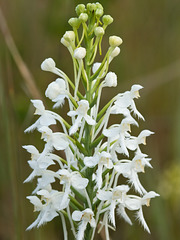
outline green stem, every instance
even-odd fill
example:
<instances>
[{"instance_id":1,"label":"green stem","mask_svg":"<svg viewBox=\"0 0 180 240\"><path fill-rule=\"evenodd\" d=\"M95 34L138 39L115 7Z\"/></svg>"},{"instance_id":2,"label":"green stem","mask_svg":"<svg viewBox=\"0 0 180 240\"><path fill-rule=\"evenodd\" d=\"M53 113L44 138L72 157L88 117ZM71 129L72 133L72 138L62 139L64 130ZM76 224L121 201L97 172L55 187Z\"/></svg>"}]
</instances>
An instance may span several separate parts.
<instances>
[{"instance_id":1,"label":"green stem","mask_svg":"<svg viewBox=\"0 0 180 240\"><path fill-rule=\"evenodd\" d=\"M113 103L115 99L114 98L110 100L102 109L98 114L96 120L96 121L100 121L99 120L104 113L105 113L109 106Z\"/></svg>"},{"instance_id":2,"label":"green stem","mask_svg":"<svg viewBox=\"0 0 180 240\"><path fill-rule=\"evenodd\" d=\"M84 240L91 240L92 232L93 234L93 228L89 225L91 224L88 224L85 232Z\"/></svg>"},{"instance_id":3,"label":"green stem","mask_svg":"<svg viewBox=\"0 0 180 240\"><path fill-rule=\"evenodd\" d=\"M69 196L70 200L79 210L83 211L84 209L84 208L75 198L70 195Z\"/></svg>"}]
</instances>

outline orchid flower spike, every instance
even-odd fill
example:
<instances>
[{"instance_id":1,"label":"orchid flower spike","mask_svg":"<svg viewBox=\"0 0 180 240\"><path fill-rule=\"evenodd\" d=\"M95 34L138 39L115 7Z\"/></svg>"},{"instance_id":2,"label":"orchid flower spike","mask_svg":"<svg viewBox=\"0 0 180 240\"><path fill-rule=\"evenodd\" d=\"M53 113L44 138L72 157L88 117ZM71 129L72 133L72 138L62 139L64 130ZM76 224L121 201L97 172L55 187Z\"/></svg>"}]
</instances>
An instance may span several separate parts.
<instances>
[{"instance_id":1,"label":"orchid flower spike","mask_svg":"<svg viewBox=\"0 0 180 240\"><path fill-rule=\"evenodd\" d=\"M106 28L114 21L110 15L104 15L104 10L100 2L79 5L75 9L77 16L69 19L70 30L65 32L61 39L61 43L66 47L72 59L73 73L67 74L57 67L55 61L51 58L45 59L40 66L42 70L56 74L57 78L50 82L45 91L45 96L53 102L53 108L62 107L59 111L51 111L47 109L41 100L31 100L35 110L36 120L25 132L36 130L41 133L41 138L43 142L43 148L40 152L34 145L26 145L22 147L31 155L28 161L32 173L23 182L37 181L31 196L26 197L34 206L34 211L40 212L37 218L27 229L29 230L35 227L39 227L59 216L61 220L65 240L69 239L68 235L67 226L72 230L73 238L77 240L89 239L94 240L96 232L100 232L103 227L105 228L105 239L110 240L109 229L115 229L116 224L115 217L116 212L128 223L132 226L132 222L125 210L135 211L137 218L143 226L146 231L150 232L144 218L142 209L144 205L148 206L151 199L159 195L152 191L148 192L141 181L139 175L145 173L146 167L152 168L151 161L147 154L141 152L141 146L146 144L146 138L154 133L148 130L140 130L139 136L133 134L134 128L140 127L139 120L144 118L138 110L135 101L140 97L139 92L143 87L136 83L127 92L119 93L103 106L103 102L107 100L106 96L102 97L105 92L104 87L116 87L118 83L117 73L110 71L110 63L120 54L120 46L123 42L120 37L113 35L109 37L109 48L105 54L103 47L103 38L106 32ZM111 118L114 114L115 123L111 123Z\"/></svg>"}]
</instances>

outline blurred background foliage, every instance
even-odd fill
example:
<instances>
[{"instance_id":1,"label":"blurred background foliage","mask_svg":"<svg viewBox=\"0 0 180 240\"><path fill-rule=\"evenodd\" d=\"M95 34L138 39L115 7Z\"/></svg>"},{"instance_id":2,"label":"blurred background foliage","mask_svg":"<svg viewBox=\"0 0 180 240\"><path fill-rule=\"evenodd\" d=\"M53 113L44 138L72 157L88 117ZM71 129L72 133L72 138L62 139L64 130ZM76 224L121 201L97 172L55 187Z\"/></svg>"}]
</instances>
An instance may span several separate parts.
<instances>
[{"instance_id":1,"label":"blurred background foliage","mask_svg":"<svg viewBox=\"0 0 180 240\"><path fill-rule=\"evenodd\" d=\"M112 239L126 240L130 239L175 240L180 239L180 111L180 0L100 0L104 7L105 13L113 16L114 22L108 29L103 41L104 53L108 46L108 35L120 35L124 41L121 50L121 54L111 63L111 71L115 71L118 75L119 83L117 89L106 89L101 104L103 105L113 96L119 92L128 91L133 83L141 84L145 87L141 92L141 98L137 102L137 107L147 120L140 123L140 130L149 129L157 133L148 139L148 144L144 149L152 159L153 170L147 169L146 174L142 174L141 178L147 190L154 190L160 193L161 197L153 200L150 208L144 209L145 217L152 232L150 236L135 222L133 226L129 226L122 220L118 220L116 232L112 232ZM24 134L23 131L32 123L34 110L30 104L30 98L44 97L44 92L48 84L56 78L51 73L45 73L40 70L40 64L46 57L52 57L60 68L71 76L71 60L66 48L58 42L66 30L71 30L67 22L70 17L75 16L74 8L79 3L85 3L93 1L63 0L0 0L0 25L1 29L0 34L0 234L0 240L32 240L63 239L61 222L58 218L44 227L26 233L25 229L37 216L32 212L32 206L25 197L31 193L35 183L23 184L24 180L31 171L27 163L29 156L20 146L27 144L33 144L40 147L39 134ZM7 39L9 35L2 14L5 18L15 43ZM46 99L45 104L50 108L52 104ZM33 80L35 85L28 83ZM63 114L64 109L59 111ZM28 66L26 70L24 63ZM19 52L19 57L16 46Z\"/></svg>"}]
</instances>

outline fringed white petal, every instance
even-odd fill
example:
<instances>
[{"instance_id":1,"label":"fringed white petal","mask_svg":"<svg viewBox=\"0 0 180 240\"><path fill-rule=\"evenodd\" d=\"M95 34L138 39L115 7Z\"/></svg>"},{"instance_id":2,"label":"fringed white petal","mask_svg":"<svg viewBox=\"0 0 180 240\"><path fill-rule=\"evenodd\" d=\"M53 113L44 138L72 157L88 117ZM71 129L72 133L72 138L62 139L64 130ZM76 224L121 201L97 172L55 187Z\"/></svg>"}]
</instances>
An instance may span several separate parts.
<instances>
[{"instance_id":1,"label":"fringed white petal","mask_svg":"<svg viewBox=\"0 0 180 240\"><path fill-rule=\"evenodd\" d=\"M27 231L32 229L33 228L37 226L41 218L41 213L40 213L35 221L26 229Z\"/></svg>"},{"instance_id":2,"label":"fringed white petal","mask_svg":"<svg viewBox=\"0 0 180 240\"><path fill-rule=\"evenodd\" d=\"M84 233L86 229L87 223L89 222L82 221L81 222L78 228L78 232L76 238L76 240L83 240L84 238Z\"/></svg>"},{"instance_id":3,"label":"fringed white petal","mask_svg":"<svg viewBox=\"0 0 180 240\"><path fill-rule=\"evenodd\" d=\"M146 231L150 234L150 230L144 218L142 208L141 208L137 211L136 216L136 217L142 225Z\"/></svg>"},{"instance_id":4,"label":"fringed white petal","mask_svg":"<svg viewBox=\"0 0 180 240\"><path fill-rule=\"evenodd\" d=\"M71 135L77 132L78 129L80 124L81 124L82 116L78 116L76 120L75 121L75 122L72 126L69 131L70 136Z\"/></svg>"},{"instance_id":5,"label":"fringed white petal","mask_svg":"<svg viewBox=\"0 0 180 240\"><path fill-rule=\"evenodd\" d=\"M138 176L136 172L132 171L130 176L128 177L130 182L134 187L137 192L141 195L146 194L147 192L141 184L139 180Z\"/></svg>"},{"instance_id":6,"label":"fringed white petal","mask_svg":"<svg viewBox=\"0 0 180 240\"><path fill-rule=\"evenodd\" d=\"M132 225L132 222L127 214L125 210L125 207L121 204L120 203L117 209L117 212L119 216L123 218L128 224Z\"/></svg>"},{"instance_id":7,"label":"fringed white petal","mask_svg":"<svg viewBox=\"0 0 180 240\"><path fill-rule=\"evenodd\" d=\"M114 200L112 200L110 206L109 214L109 218L114 227L115 227L115 211L116 201Z\"/></svg>"},{"instance_id":8,"label":"fringed white petal","mask_svg":"<svg viewBox=\"0 0 180 240\"><path fill-rule=\"evenodd\" d=\"M97 176L96 175L96 180L98 189L100 189L102 185L102 171L103 165L98 165L98 168L96 172Z\"/></svg>"}]
</instances>

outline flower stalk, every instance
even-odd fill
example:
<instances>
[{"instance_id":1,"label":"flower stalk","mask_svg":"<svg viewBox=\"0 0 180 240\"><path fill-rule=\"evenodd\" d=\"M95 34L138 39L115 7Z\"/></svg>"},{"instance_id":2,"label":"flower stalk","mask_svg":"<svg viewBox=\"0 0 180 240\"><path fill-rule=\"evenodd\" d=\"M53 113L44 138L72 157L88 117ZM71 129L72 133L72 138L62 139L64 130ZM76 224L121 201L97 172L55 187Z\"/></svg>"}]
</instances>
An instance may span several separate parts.
<instances>
[{"instance_id":1,"label":"flower stalk","mask_svg":"<svg viewBox=\"0 0 180 240\"><path fill-rule=\"evenodd\" d=\"M110 15L104 15L101 3L88 3L87 5L79 4L76 8L77 17L68 20L72 30L65 33L61 39L61 43L67 48L72 58L74 76L74 80L70 79L63 71L56 67L55 61L51 58L46 59L41 65L42 70L51 72L58 75L57 79L48 85L45 95L54 103L53 108L60 108L66 103L70 109L67 113L68 120L63 119L60 115L52 111L46 110L41 100L32 100L38 120L24 131L27 132L36 130L40 132L45 143L44 150L40 153L32 144L23 147L31 154L31 158L28 162L33 171L24 182L28 182L35 178L37 179L37 185L32 195L27 197L34 206L34 210L40 212L37 218L27 229L38 227L60 215L64 233L64 239L68 239L68 232L66 226L68 220L73 234L76 240L93 240L98 232L104 227L107 240L110 239L109 229L116 229L115 214L120 215L127 223L133 224L125 210L135 211L138 219L146 231L150 232L143 215L143 205L149 206L150 199L160 195L153 191L147 192L139 180L139 174L144 173L145 167L151 167L150 158L141 151L141 145L146 143L146 137L150 136L153 132L146 130L141 131L138 137L131 135L131 125L139 126L137 120L144 118L136 108L135 99L139 98L139 92L143 87L135 83L130 90L119 94L109 101L103 108L99 109L104 87L117 87L117 74L109 71L110 62L120 53L121 38L116 36L109 36L109 47L101 63L95 62L97 55L105 54L101 44L107 27L114 21ZM123 120L110 126L109 119L112 114L120 115ZM59 122L63 132L53 132L52 126ZM59 181L61 191L54 189L53 182ZM126 184L119 183L120 177L128 180ZM50 170L51 165L55 165L58 170ZM128 156L133 156L131 160ZM132 194L129 194L130 189Z\"/></svg>"}]
</instances>

